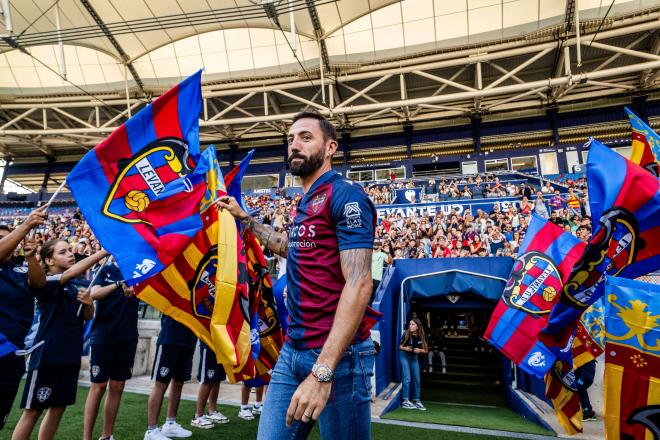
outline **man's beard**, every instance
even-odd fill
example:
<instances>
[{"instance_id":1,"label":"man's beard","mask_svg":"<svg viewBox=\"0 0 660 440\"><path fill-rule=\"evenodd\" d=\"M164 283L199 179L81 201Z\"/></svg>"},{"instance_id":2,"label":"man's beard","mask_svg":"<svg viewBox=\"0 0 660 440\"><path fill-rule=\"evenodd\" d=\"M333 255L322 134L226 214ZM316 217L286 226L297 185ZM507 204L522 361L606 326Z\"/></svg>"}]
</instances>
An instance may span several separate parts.
<instances>
[{"instance_id":1,"label":"man's beard","mask_svg":"<svg viewBox=\"0 0 660 440\"><path fill-rule=\"evenodd\" d=\"M306 177L311 175L320 168L322 167L324 160L324 149L320 149L316 152L312 153L308 158L298 153L292 153L287 160L292 175L302 177ZM295 158L302 159L302 163L292 163Z\"/></svg>"}]
</instances>

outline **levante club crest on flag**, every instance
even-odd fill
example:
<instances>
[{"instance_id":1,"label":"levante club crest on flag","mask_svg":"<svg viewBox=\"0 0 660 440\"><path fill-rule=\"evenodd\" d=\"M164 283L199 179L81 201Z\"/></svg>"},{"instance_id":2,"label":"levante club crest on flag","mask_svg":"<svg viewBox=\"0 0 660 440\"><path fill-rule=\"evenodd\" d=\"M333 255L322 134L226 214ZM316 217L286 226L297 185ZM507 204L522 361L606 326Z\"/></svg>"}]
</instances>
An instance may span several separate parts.
<instances>
[{"instance_id":1,"label":"levante club crest on flag","mask_svg":"<svg viewBox=\"0 0 660 440\"><path fill-rule=\"evenodd\" d=\"M570 272L571 265L575 262L585 247L576 237L566 233L559 227L537 215L533 215L525 239L520 248L520 256L515 260L509 280L492 316L485 334L486 338L507 357L527 372L538 377L543 377L553 364L556 357L538 339L539 332L546 326L548 317L562 290L564 281Z\"/></svg>"},{"instance_id":2,"label":"levante club crest on flag","mask_svg":"<svg viewBox=\"0 0 660 440\"><path fill-rule=\"evenodd\" d=\"M559 303L554 307L542 338L547 345L564 346L574 331L580 316L588 307L604 295L604 276L616 276L624 278L634 278L651 272L660 268L660 241L658 237L660 230L660 184L658 179L639 166L621 156L596 140L592 140L588 157L587 174L591 212L596 226L584 253L573 269L561 295Z\"/></svg>"},{"instance_id":3,"label":"levante club crest on flag","mask_svg":"<svg viewBox=\"0 0 660 440\"><path fill-rule=\"evenodd\" d=\"M185 80L148 105L118 128L107 138L86 155L67 177L67 182L81 210L101 245L113 255L127 283L132 285L159 272L173 261L202 226L199 216L199 203L204 191L204 172L194 177L200 154L198 121L201 104L201 70Z\"/></svg>"}]
</instances>

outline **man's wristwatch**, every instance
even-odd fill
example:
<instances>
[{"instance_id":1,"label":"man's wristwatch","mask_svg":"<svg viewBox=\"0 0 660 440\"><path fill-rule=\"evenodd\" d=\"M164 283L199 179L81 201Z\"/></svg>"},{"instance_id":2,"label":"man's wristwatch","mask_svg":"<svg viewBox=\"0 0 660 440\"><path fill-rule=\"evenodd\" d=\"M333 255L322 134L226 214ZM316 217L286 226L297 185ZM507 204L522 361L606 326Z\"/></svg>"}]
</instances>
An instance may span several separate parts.
<instances>
[{"instance_id":1,"label":"man's wristwatch","mask_svg":"<svg viewBox=\"0 0 660 440\"><path fill-rule=\"evenodd\" d=\"M334 373L331 368L326 364L321 364L315 363L312 368L311 374L316 378L318 382L332 382Z\"/></svg>"}]
</instances>

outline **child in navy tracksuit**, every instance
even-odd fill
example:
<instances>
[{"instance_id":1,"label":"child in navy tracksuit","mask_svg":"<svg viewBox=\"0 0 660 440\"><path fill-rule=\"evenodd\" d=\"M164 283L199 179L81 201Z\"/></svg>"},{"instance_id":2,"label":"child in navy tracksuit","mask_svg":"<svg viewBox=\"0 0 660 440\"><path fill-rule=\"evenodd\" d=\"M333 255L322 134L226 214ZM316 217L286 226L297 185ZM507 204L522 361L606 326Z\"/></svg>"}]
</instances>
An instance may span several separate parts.
<instances>
[{"instance_id":1,"label":"child in navy tracksuit","mask_svg":"<svg viewBox=\"0 0 660 440\"><path fill-rule=\"evenodd\" d=\"M89 292L74 281L109 253L103 250L77 263L68 242L61 240L51 240L43 245L40 251L41 260L47 275L44 288L35 292L38 308L41 314L39 328L35 337L34 348L28 359L27 378L21 405L23 412L13 434L13 440L29 439L32 432L43 411L47 412L39 430L40 438L53 438L66 407L75 403L78 377L82 352L84 321L93 318L94 308Z\"/></svg>"}]
</instances>

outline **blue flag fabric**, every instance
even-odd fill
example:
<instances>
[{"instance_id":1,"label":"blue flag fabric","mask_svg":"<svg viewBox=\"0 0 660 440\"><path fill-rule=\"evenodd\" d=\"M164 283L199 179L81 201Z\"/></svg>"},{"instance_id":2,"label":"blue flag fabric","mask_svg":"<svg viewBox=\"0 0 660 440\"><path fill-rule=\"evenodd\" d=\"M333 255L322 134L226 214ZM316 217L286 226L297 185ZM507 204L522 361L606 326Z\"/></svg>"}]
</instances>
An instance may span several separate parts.
<instances>
[{"instance_id":1,"label":"blue flag fabric","mask_svg":"<svg viewBox=\"0 0 660 440\"><path fill-rule=\"evenodd\" d=\"M542 378L553 365L555 361L563 352L554 352L538 340L538 335L546 325L551 311L573 266L584 250L584 244L575 237L554 224L534 214L531 220L517 259L512 268L511 275L503 294L494 311L485 334L486 339L512 361L526 372Z\"/></svg>"},{"instance_id":2,"label":"blue flag fabric","mask_svg":"<svg viewBox=\"0 0 660 440\"><path fill-rule=\"evenodd\" d=\"M660 266L660 187L658 179L639 166L597 141L592 139L587 163L587 180L592 217L596 226L584 253L573 269L562 293L559 303L554 307L542 338L547 345L564 346L574 332L581 314L604 294L604 280L606 275L627 278L634 278L657 270Z\"/></svg>"},{"instance_id":3,"label":"blue flag fabric","mask_svg":"<svg viewBox=\"0 0 660 440\"><path fill-rule=\"evenodd\" d=\"M161 271L181 252L201 226L198 210L204 184L195 184L185 177L194 173L200 155L198 119L201 108L201 70L185 80L145 107L86 155L67 177L67 182L81 210L101 245L113 255L127 283L132 285ZM185 191L176 194L166 193L166 189L178 179L186 186Z\"/></svg>"},{"instance_id":4,"label":"blue flag fabric","mask_svg":"<svg viewBox=\"0 0 660 440\"><path fill-rule=\"evenodd\" d=\"M0 357L2 357L14 352L18 349L17 347L8 340L4 334L0 333Z\"/></svg>"}]
</instances>

